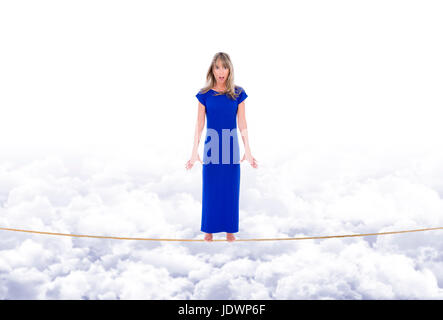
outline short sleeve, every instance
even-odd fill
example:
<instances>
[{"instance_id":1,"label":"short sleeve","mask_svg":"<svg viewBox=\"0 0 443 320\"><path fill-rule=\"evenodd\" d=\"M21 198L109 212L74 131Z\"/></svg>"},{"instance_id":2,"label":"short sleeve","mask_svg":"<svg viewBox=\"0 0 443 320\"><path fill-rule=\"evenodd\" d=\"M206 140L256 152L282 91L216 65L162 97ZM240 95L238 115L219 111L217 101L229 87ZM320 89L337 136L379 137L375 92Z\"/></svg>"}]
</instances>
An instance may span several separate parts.
<instances>
[{"instance_id":1,"label":"short sleeve","mask_svg":"<svg viewBox=\"0 0 443 320\"><path fill-rule=\"evenodd\" d=\"M239 104L247 98L248 96L243 88L241 88L241 91L238 97L237 98L238 104Z\"/></svg>"},{"instance_id":2,"label":"short sleeve","mask_svg":"<svg viewBox=\"0 0 443 320\"><path fill-rule=\"evenodd\" d=\"M205 94L203 94L200 92L199 91L196 95L197 98L200 102L202 104L206 107L206 98Z\"/></svg>"}]
</instances>

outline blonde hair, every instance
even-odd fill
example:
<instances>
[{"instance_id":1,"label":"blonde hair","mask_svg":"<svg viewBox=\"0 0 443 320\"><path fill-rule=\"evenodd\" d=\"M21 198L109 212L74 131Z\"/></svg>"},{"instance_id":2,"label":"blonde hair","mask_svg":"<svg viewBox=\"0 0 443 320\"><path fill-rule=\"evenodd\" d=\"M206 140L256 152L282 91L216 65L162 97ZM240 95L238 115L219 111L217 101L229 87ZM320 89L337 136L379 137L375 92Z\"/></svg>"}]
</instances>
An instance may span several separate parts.
<instances>
[{"instance_id":1,"label":"blonde hair","mask_svg":"<svg viewBox=\"0 0 443 320\"><path fill-rule=\"evenodd\" d=\"M219 93L214 94L219 95L226 94L233 99L235 99L240 95L241 90L234 90L237 89L241 89L241 87L234 85L234 72L233 65L230 58L228 54L223 52L219 52L214 55L211 63L206 75L206 85L199 91L202 93L206 93L216 85L216 80L212 70L216 67L216 63L220 58L222 65L226 68L228 68L229 72L228 76L226 80L226 91Z\"/></svg>"}]
</instances>

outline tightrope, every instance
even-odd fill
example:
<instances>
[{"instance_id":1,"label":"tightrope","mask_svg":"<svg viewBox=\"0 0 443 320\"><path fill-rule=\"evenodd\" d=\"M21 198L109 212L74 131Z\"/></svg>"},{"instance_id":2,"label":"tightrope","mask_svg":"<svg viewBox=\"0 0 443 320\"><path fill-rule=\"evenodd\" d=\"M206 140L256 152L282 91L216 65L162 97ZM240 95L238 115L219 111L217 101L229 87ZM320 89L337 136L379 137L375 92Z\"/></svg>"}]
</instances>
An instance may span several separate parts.
<instances>
[{"instance_id":1,"label":"tightrope","mask_svg":"<svg viewBox=\"0 0 443 320\"><path fill-rule=\"evenodd\" d=\"M106 239L127 240L159 241L177 241L182 242L186 241L203 242L208 242L203 239L179 239L157 238L146 238L124 237L105 236L89 235L81 235L61 233L48 232L31 230L27 230L8 228L0 227L0 231L1 230L32 233L52 235L63 236L77 237L96 238ZM430 228L409 230L393 231L377 233L342 235L322 236L306 237L284 238L269 238L247 239L237 239L232 242L243 241L269 241L292 240L300 240L317 239L338 238L353 237L370 236L379 235L394 234L425 231L443 229L443 227L436 227L434 228ZM224 239L215 239L209 242L224 241L229 241Z\"/></svg>"}]
</instances>

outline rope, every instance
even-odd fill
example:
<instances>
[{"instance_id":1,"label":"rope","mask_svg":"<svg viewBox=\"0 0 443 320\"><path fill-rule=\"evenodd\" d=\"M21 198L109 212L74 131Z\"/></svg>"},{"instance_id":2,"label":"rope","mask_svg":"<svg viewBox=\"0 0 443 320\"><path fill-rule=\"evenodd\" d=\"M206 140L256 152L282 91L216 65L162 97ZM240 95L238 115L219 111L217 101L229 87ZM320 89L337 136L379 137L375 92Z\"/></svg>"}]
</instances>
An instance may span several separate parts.
<instances>
[{"instance_id":1,"label":"rope","mask_svg":"<svg viewBox=\"0 0 443 320\"><path fill-rule=\"evenodd\" d=\"M45 232L41 231L27 230L16 229L0 227L0 230L34 233L43 234L63 236L79 237L98 238L105 239L128 240L134 240L157 241L178 241L182 242L187 241L202 242L207 240L201 239L178 239L156 238L140 238L122 237L104 236L84 235L80 235L60 233ZM263 241L286 240L298 240L317 239L336 238L353 237L368 236L379 235L394 234L412 232L416 232L432 230L443 229L443 227L438 227L434 228L419 229L409 230L395 231L376 233L346 235L319 236L310 237L288 238L276 238L242 239L238 239L234 240L235 242L240 241ZM220 240L212 240L213 241L229 241L225 239Z\"/></svg>"}]
</instances>

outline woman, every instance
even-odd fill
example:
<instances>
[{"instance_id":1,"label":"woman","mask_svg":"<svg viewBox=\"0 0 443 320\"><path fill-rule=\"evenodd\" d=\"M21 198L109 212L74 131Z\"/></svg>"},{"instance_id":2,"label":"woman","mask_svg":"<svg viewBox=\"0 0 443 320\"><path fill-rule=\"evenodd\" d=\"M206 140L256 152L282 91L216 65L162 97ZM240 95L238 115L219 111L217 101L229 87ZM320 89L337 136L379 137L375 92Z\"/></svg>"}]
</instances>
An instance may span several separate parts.
<instances>
[{"instance_id":1,"label":"woman","mask_svg":"<svg viewBox=\"0 0 443 320\"><path fill-rule=\"evenodd\" d=\"M257 160L253 157L249 145L245 112L245 100L247 95L244 89L234 84L233 66L228 54L219 51L214 57L207 73L207 85L197 93L196 97L199 101L197 122L195 132L194 144L190 160L186 163L185 167L188 171L198 159L203 165L202 172L203 183L202 192L202 216L201 231L206 233L204 239L212 242L212 233L226 232L226 239L231 242L235 240L234 233L238 232L240 176L240 163L247 160L253 168L258 168ZM207 118L207 132L205 142L203 163L198 154L198 147L202 131L205 124L205 114ZM236 114L238 119L238 124L246 152L240 162L239 155L239 147L237 133Z\"/></svg>"}]
</instances>

